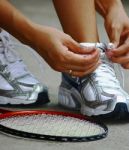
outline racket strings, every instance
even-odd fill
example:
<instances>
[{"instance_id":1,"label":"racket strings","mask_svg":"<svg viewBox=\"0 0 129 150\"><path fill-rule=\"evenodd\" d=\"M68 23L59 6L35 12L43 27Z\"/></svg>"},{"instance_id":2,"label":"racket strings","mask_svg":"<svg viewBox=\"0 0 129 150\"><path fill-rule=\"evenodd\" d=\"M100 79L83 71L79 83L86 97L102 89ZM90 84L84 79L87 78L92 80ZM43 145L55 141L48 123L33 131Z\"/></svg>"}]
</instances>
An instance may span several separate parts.
<instances>
[{"instance_id":1,"label":"racket strings","mask_svg":"<svg viewBox=\"0 0 129 150\"><path fill-rule=\"evenodd\" d=\"M13 129L30 133L40 134L47 135L62 136L75 137L92 136L102 134L105 132L104 129L97 124L91 122L86 120L82 120L77 118L70 117L66 117L59 115L37 114L36 115L32 114L34 115L28 115L16 116L9 118L7 118L0 120L0 124L6 127Z\"/></svg>"}]
</instances>

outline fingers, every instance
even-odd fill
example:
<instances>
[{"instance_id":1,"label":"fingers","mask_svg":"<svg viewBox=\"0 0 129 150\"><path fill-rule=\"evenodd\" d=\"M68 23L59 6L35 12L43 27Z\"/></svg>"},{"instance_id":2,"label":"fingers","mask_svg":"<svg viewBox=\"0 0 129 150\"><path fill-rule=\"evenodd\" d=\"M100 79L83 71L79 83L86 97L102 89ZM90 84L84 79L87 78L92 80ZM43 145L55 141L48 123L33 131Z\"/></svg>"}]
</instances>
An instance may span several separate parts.
<instances>
[{"instance_id":1,"label":"fingers","mask_svg":"<svg viewBox=\"0 0 129 150\"><path fill-rule=\"evenodd\" d=\"M112 62L121 64L121 66L125 69L129 69L129 48L126 46L125 45L121 46L118 50L118 54L117 52L115 53L113 53L113 54L110 58ZM123 49L123 48L127 48L128 49Z\"/></svg>"},{"instance_id":2,"label":"fingers","mask_svg":"<svg viewBox=\"0 0 129 150\"><path fill-rule=\"evenodd\" d=\"M56 59L50 52L49 54L49 58L48 56L47 63L48 61L50 65L54 70L62 72L67 72L67 74L69 70L73 70L75 72L83 72L83 74L88 70L95 67L94 66L99 63L99 59L100 57L99 52L98 50L94 50L92 53L88 54L77 54L73 52L69 51L69 49L65 46L61 46L63 45L58 43L55 48L61 51L58 52L62 52L57 54Z\"/></svg>"},{"instance_id":3,"label":"fingers","mask_svg":"<svg viewBox=\"0 0 129 150\"><path fill-rule=\"evenodd\" d=\"M98 63L91 67L90 67L86 70L82 72L77 71L73 71L71 72L71 76L74 76L81 77L89 74L96 70L97 68L100 64L100 62L98 62ZM70 73L68 72L66 71L66 73Z\"/></svg>"},{"instance_id":4,"label":"fingers","mask_svg":"<svg viewBox=\"0 0 129 150\"><path fill-rule=\"evenodd\" d=\"M114 32L111 32L110 40L112 44L113 43L115 46L119 45L120 38L120 34L121 33L117 32L117 30L114 30Z\"/></svg>"},{"instance_id":5,"label":"fingers","mask_svg":"<svg viewBox=\"0 0 129 150\"><path fill-rule=\"evenodd\" d=\"M122 65L123 68L125 69L129 69L129 62L127 63Z\"/></svg>"},{"instance_id":6,"label":"fingers","mask_svg":"<svg viewBox=\"0 0 129 150\"><path fill-rule=\"evenodd\" d=\"M117 57L124 55L128 52L129 52L129 42L128 42L124 44L119 47L118 48L111 51L112 52L112 56Z\"/></svg>"},{"instance_id":7,"label":"fingers","mask_svg":"<svg viewBox=\"0 0 129 150\"><path fill-rule=\"evenodd\" d=\"M129 62L129 52L128 54L120 56L121 57L112 57L111 60L116 63L123 64L125 64Z\"/></svg>"},{"instance_id":8,"label":"fingers","mask_svg":"<svg viewBox=\"0 0 129 150\"><path fill-rule=\"evenodd\" d=\"M129 69L129 49L127 45L122 45L119 49L118 47L118 52L116 49L114 54L114 49L112 54L112 56L111 54L110 59L112 62L121 64L124 69Z\"/></svg>"},{"instance_id":9,"label":"fingers","mask_svg":"<svg viewBox=\"0 0 129 150\"><path fill-rule=\"evenodd\" d=\"M65 69L66 71L66 72L69 72L69 70L75 71L74 72L84 72L89 69L94 67L94 66L99 63L99 64L102 62L100 60L98 61L98 60L95 62L84 66L69 65L69 66L68 65L64 66ZM68 70L68 71L67 71Z\"/></svg>"},{"instance_id":10,"label":"fingers","mask_svg":"<svg viewBox=\"0 0 129 150\"><path fill-rule=\"evenodd\" d=\"M115 29L111 35L111 38L112 42L117 43L117 45L119 40L119 46L118 48L118 44L116 48L113 48L107 52L107 55L112 62L121 64L122 67L126 69L129 69L129 30L125 31L126 32L122 31L119 27L119 31L118 29ZM118 31L118 33L115 32Z\"/></svg>"},{"instance_id":11,"label":"fingers","mask_svg":"<svg viewBox=\"0 0 129 150\"><path fill-rule=\"evenodd\" d=\"M93 53L91 52L95 51L95 45L94 47L90 47L82 46L70 37L68 35L69 39L68 38L65 44L65 46L67 46L69 50L75 53L80 54L84 54Z\"/></svg>"},{"instance_id":12,"label":"fingers","mask_svg":"<svg viewBox=\"0 0 129 150\"><path fill-rule=\"evenodd\" d=\"M117 47L119 45L121 33L122 31L122 27L118 25L115 23L116 24L112 24L110 27L110 29L108 33L110 40L111 44L112 43Z\"/></svg>"},{"instance_id":13,"label":"fingers","mask_svg":"<svg viewBox=\"0 0 129 150\"><path fill-rule=\"evenodd\" d=\"M72 52L68 51L65 53L66 61L67 65L68 64L79 66L84 66L95 62L99 60L99 56L100 56L98 51L97 50L93 51L91 54L79 55L81 54L76 54Z\"/></svg>"},{"instance_id":14,"label":"fingers","mask_svg":"<svg viewBox=\"0 0 129 150\"><path fill-rule=\"evenodd\" d=\"M124 42L122 45L117 48L110 51L110 56L109 57L111 60L112 61L115 63L117 63L121 64L123 68L128 69L129 57L129 36Z\"/></svg>"},{"instance_id":15,"label":"fingers","mask_svg":"<svg viewBox=\"0 0 129 150\"><path fill-rule=\"evenodd\" d=\"M80 72L80 74L85 74L93 70L94 70L95 66L98 64L100 55L98 50L93 47L90 48L86 47L87 48L80 46L80 44L73 40L70 36L65 34L61 34L60 36L56 37L56 40L54 37L54 42L50 45L48 50L45 50L45 53L44 58L53 69L60 72L69 72L69 70L72 70L76 73ZM53 41L53 38L52 39Z\"/></svg>"}]
</instances>

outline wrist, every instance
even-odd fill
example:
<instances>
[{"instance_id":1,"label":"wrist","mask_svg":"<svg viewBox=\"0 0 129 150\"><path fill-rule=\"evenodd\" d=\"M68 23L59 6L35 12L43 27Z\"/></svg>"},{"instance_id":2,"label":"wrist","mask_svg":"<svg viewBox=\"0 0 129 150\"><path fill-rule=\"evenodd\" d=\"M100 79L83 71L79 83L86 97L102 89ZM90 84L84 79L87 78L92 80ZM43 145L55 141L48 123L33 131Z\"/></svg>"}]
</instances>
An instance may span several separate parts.
<instances>
[{"instance_id":1,"label":"wrist","mask_svg":"<svg viewBox=\"0 0 129 150\"><path fill-rule=\"evenodd\" d=\"M33 24L30 20L26 19L22 19L20 20L16 20L15 22L15 19L13 25L12 30L13 28L15 32L13 33L12 34L19 40L23 43L27 45L32 45L33 41L34 33L35 35L34 30Z\"/></svg>"},{"instance_id":2,"label":"wrist","mask_svg":"<svg viewBox=\"0 0 129 150\"><path fill-rule=\"evenodd\" d=\"M11 34L19 40L24 43L29 45L29 44L32 40L32 35L33 31L32 33L33 27L32 22L23 15L13 6L7 1L3 0L4 1L0 1L0 19L1 17L0 22L0 26Z\"/></svg>"},{"instance_id":3,"label":"wrist","mask_svg":"<svg viewBox=\"0 0 129 150\"><path fill-rule=\"evenodd\" d=\"M119 10L123 9L122 3L121 0L95 0L96 6L97 11L104 17L102 18L106 18L109 13L113 10Z\"/></svg>"},{"instance_id":4,"label":"wrist","mask_svg":"<svg viewBox=\"0 0 129 150\"><path fill-rule=\"evenodd\" d=\"M112 2L113 3L109 5L111 6L107 8L106 13L104 17L105 18L111 13L114 11L114 13L115 11L117 16L117 13L120 13L118 12L123 13L124 12L125 13L121 0L116 0Z\"/></svg>"}]
</instances>

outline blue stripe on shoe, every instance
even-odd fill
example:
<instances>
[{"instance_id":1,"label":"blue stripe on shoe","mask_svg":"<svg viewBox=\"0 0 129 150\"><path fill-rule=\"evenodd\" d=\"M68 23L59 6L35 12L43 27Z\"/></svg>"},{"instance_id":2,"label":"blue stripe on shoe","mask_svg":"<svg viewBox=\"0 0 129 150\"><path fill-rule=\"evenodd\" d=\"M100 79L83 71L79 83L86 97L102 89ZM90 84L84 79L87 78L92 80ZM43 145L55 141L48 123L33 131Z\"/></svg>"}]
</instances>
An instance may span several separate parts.
<instances>
[{"instance_id":1,"label":"blue stripe on shoe","mask_svg":"<svg viewBox=\"0 0 129 150\"><path fill-rule=\"evenodd\" d=\"M63 77L68 83L79 91L80 91L80 88L79 83L78 83L71 79L70 78L67 74L66 76L64 73L62 75Z\"/></svg>"}]
</instances>

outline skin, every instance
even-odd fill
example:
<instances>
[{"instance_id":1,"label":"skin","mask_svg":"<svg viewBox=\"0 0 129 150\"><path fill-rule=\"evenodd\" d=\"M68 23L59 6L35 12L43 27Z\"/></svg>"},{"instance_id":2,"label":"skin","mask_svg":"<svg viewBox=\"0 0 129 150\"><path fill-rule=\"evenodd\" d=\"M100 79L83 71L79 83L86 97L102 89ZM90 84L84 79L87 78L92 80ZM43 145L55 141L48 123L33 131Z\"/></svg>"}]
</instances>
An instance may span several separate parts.
<instances>
[{"instance_id":1,"label":"skin","mask_svg":"<svg viewBox=\"0 0 129 150\"><path fill-rule=\"evenodd\" d=\"M54 28L41 25L39 25L31 21L23 15L14 7L6 0L0 0L0 19L0 26L6 30L22 42L28 45L36 50L46 61L53 69L57 71L69 73L69 70L72 70L74 76L83 76L88 74L92 72L97 68L100 63L99 57L99 53L94 47L89 49L89 48L80 47L79 42L99 42L96 24L95 10L95 6L96 3L96 8L101 14L105 20L105 27L108 34L111 42L115 43L115 48L111 52L107 53L108 57L114 62L120 63L124 68L128 69L129 67L129 34L129 20L125 12L120 0L96 0L94 5L94 0L82 0L78 2L77 0L70 0L67 5L67 0L54 0L54 4L62 25L64 32L62 32ZM67 13L67 15L64 14Z\"/></svg>"},{"instance_id":2,"label":"skin","mask_svg":"<svg viewBox=\"0 0 129 150\"><path fill-rule=\"evenodd\" d=\"M129 69L129 18L126 13L123 7L121 0L95 0L96 4L96 8L103 17L105 22L105 28L108 34L109 38L112 43L114 43L115 47L111 51L107 53L108 57L110 58L112 62L121 64L122 67L126 69Z\"/></svg>"},{"instance_id":3,"label":"skin","mask_svg":"<svg viewBox=\"0 0 129 150\"><path fill-rule=\"evenodd\" d=\"M74 39L80 43L83 42L95 42L95 43L99 41L96 23L95 5L94 0L81 0L78 4L78 0L72 0L68 1L64 0L53 0L54 5L59 18L63 28L64 32L68 34ZM80 71L73 70L72 75L77 76L82 76L86 74L88 74L94 71L98 66L101 63L99 57L99 51L95 50L95 51L93 55L95 56L94 59L89 59L89 62L94 62L85 70ZM88 55L84 57L89 57Z\"/></svg>"},{"instance_id":4,"label":"skin","mask_svg":"<svg viewBox=\"0 0 129 150\"><path fill-rule=\"evenodd\" d=\"M99 55L95 48L90 48L90 49L82 47L80 47L80 44L74 40L71 36L54 28L41 25L39 25L31 21L26 17L22 14L6 0L0 0L0 19L0 27L1 27L10 33L22 42L28 45L36 50L46 61L53 69L57 71L69 73L69 69L70 70L76 71L75 76L82 76L88 74L92 72L97 68L98 64Z\"/></svg>"},{"instance_id":5,"label":"skin","mask_svg":"<svg viewBox=\"0 0 129 150\"><path fill-rule=\"evenodd\" d=\"M107 55L112 62L121 64L122 68L129 69L129 19L123 7L121 0L94 0L96 1L90 0L81 0L78 4L78 0L70 0L67 4L67 0L53 0L58 15L64 31L65 32L72 36L76 41L81 42L97 42L99 41L96 24L96 20L94 4L95 1L96 10L103 16L105 28L109 37L110 41L110 42L114 44L114 48L107 52ZM100 62L99 59L98 62Z\"/></svg>"},{"instance_id":6,"label":"skin","mask_svg":"<svg viewBox=\"0 0 129 150\"><path fill-rule=\"evenodd\" d=\"M97 28L96 21L96 16L94 0L80 0L78 3L78 0L68 0L70 1L62 0L53 0L54 5L63 28L64 32L72 36L76 41L81 42L97 42L99 41Z\"/></svg>"}]
</instances>

